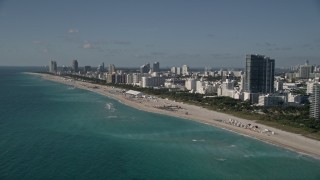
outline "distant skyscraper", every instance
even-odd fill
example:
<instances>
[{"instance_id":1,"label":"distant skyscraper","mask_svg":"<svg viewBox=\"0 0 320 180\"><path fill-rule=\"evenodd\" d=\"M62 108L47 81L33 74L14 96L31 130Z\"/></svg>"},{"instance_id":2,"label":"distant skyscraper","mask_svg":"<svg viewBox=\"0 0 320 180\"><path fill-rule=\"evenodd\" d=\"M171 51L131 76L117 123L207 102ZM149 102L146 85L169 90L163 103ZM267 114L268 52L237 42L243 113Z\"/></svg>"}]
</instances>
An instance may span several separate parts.
<instances>
[{"instance_id":1,"label":"distant skyscraper","mask_svg":"<svg viewBox=\"0 0 320 180\"><path fill-rule=\"evenodd\" d=\"M97 70L99 72L104 72L105 71L105 67L103 62L102 64L100 64Z\"/></svg>"},{"instance_id":2,"label":"distant skyscraper","mask_svg":"<svg viewBox=\"0 0 320 180\"><path fill-rule=\"evenodd\" d=\"M57 65L56 61L50 61L49 68L49 72L54 73L58 72L57 71Z\"/></svg>"},{"instance_id":3,"label":"distant skyscraper","mask_svg":"<svg viewBox=\"0 0 320 180\"><path fill-rule=\"evenodd\" d=\"M304 79L308 79L310 77L310 73L313 73L314 67L311 65L309 65L309 61L307 60L305 64L306 65L301 65L299 68L299 77Z\"/></svg>"},{"instance_id":4,"label":"distant skyscraper","mask_svg":"<svg viewBox=\"0 0 320 180\"><path fill-rule=\"evenodd\" d=\"M115 69L115 65L113 64L109 64L109 68L108 73L110 74L114 74L116 70Z\"/></svg>"},{"instance_id":5,"label":"distant skyscraper","mask_svg":"<svg viewBox=\"0 0 320 180\"><path fill-rule=\"evenodd\" d=\"M320 84L314 84L313 88L312 93L310 96L310 117L312 117L316 119L316 120L320 120Z\"/></svg>"},{"instance_id":6,"label":"distant skyscraper","mask_svg":"<svg viewBox=\"0 0 320 180\"><path fill-rule=\"evenodd\" d=\"M84 70L86 74L88 71L91 71L91 66L84 66Z\"/></svg>"},{"instance_id":7,"label":"distant skyscraper","mask_svg":"<svg viewBox=\"0 0 320 180\"><path fill-rule=\"evenodd\" d=\"M248 54L250 55L246 55L246 59L245 80L245 91L251 93L270 93L274 92L274 76L275 60L261 55L256 55Z\"/></svg>"},{"instance_id":8,"label":"distant skyscraper","mask_svg":"<svg viewBox=\"0 0 320 180\"><path fill-rule=\"evenodd\" d=\"M72 68L74 72L78 72L78 61L77 60L73 60L72 63Z\"/></svg>"},{"instance_id":9,"label":"distant skyscraper","mask_svg":"<svg viewBox=\"0 0 320 180\"><path fill-rule=\"evenodd\" d=\"M106 83L115 83L115 80L116 74L109 74L108 72L106 79Z\"/></svg>"},{"instance_id":10,"label":"distant skyscraper","mask_svg":"<svg viewBox=\"0 0 320 180\"><path fill-rule=\"evenodd\" d=\"M187 65L183 65L182 68L182 75L189 75L189 67Z\"/></svg>"},{"instance_id":11,"label":"distant skyscraper","mask_svg":"<svg viewBox=\"0 0 320 180\"><path fill-rule=\"evenodd\" d=\"M149 73L150 69L150 64L148 63L146 64L141 66L140 69L140 73Z\"/></svg>"},{"instance_id":12,"label":"distant skyscraper","mask_svg":"<svg viewBox=\"0 0 320 180\"><path fill-rule=\"evenodd\" d=\"M181 67L176 67L176 73L177 75L181 75Z\"/></svg>"},{"instance_id":13,"label":"distant skyscraper","mask_svg":"<svg viewBox=\"0 0 320 180\"><path fill-rule=\"evenodd\" d=\"M160 70L160 66L159 62L154 62L153 65L153 69L152 67L153 72L159 72Z\"/></svg>"},{"instance_id":14,"label":"distant skyscraper","mask_svg":"<svg viewBox=\"0 0 320 180\"><path fill-rule=\"evenodd\" d=\"M171 67L171 73L176 74L177 70L177 67Z\"/></svg>"}]
</instances>

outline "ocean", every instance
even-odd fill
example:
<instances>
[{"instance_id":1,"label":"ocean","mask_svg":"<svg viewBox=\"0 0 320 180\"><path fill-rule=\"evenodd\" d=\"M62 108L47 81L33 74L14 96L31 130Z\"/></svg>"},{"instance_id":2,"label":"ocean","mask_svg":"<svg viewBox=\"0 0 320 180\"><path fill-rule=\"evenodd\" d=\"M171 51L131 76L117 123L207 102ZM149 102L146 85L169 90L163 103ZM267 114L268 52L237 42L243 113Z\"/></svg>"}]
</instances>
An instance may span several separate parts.
<instances>
[{"instance_id":1,"label":"ocean","mask_svg":"<svg viewBox=\"0 0 320 180\"><path fill-rule=\"evenodd\" d=\"M35 76L23 74L20 72L40 70L37 68L0 67L0 180L13 179L24 180L33 179L142 179L320 179L320 160L275 146L247 137L221 129L189 120L146 112L126 106L117 101L92 92L45 80ZM113 108L106 108L106 104L111 104Z\"/></svg>"}]
</instances>

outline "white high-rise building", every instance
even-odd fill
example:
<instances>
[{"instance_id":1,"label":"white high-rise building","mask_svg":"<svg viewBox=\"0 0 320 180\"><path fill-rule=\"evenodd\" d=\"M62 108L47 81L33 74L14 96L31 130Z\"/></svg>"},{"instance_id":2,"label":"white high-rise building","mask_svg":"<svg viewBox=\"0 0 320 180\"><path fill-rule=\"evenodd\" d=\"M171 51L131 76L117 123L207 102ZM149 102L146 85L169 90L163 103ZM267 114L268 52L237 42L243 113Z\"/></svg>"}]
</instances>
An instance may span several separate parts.
<instances>
[{"instance_id":1,"label":"white high-rise building","mask_svg":"<svg viewBox=\"0 0 320 180\"><path fill-rule=\"evenodd\" d=\"M196 90L196 80L194 79L187 79L185 82L185 86L187 90Z\"/></svg>"},{"instance_id":2,"label":"white high-rise building","mask_svg":"<svg viewBox=\"0 0 320 180\"><path fill-rule=\"evenodd\" d=\"M126 77L127 75L126 79L126 81L127 79L126 84L133 84L133 74L127 74Z\"/></svg>"},{"instance_id":3,"label":"white high-rise building","mask_svg":"<svg viewBox=\"0 0 320 180\"><path fill-rule=\"evenodd\" d=\"M201 81L196 81L196 92L201 94L205 94L204 93L205 82Z\"/></svg>"},{"instance_id":4,"label":"white high-rise building","mask_svg":"<svg viewBox=\"0 0 320 180\"><path fill-rule=\"evenodd\" d=\"M109 68L108 73L110 74L114 74L116 72L115 65L113 64L109 64Z\"/></svg>"},{"instance_id":5,"label":"white high-rise building","mask_svg":"<svg viewBox=\"0 0 320 180\"><path fill-rule=\"evenodd\" d=\"M234 89L234 80L226 79L226 81L222 83L218 89L217 94L219 96L228 96L233 98L236 91Z\"/></svg>"},{"instance_id":6,"label":"white high-rise building","mask_svg":"<svg viewBox=\"0 0 320 180\"><path fill-rule=\"evenodd\" d=\"M307 91L305 92L308 94L312 94L313 92L314 85L317 83L313 81L310 81L306 83L307 87Z\"/></svg>"},{"instance_id":7,"label":"white high-rise building","mask_svg":"<svg viewBox=\"0 0 320 180\"><path fill-rule=\"evenodd\" d=\"M311 70L313 70L312 66L308 65L302 65L304 66L300 66L299 73L299 77L304 79L308 79L309 78L311 73L314 72Z\"/></svg>"},{"instance_id":8,"label":"white high-rise building","mask_svg":"<svg viewBox=\"0 0 320 180\"><path fill-rule=\"evenodd\" d=\"M316 119L316 120L320 120L320 84L314 84L313 90L309 100L310 100L310 117L312 117Z\"/></svg>"},{"instance_id":9,"label":"white high-rise building","mask_svg":"<svg viewBox=\"0 0 320 180\"><path fill-rule=\"evenodd\" d=\"M165 79L163 78L165 77L142 77L141 80L141 87L145 88L152 87L157 87L164 86Z\"/></svg>"},{"instance_id":10,"label":"white high-rise building","mask_svg":"<svg viewBox=\"0 0 320 180\"><path fill-rule=\"evenodd\" d=\"M310 77L310 73L313 73L314 68L311 64L310 66L308 61L306 61L305 65L301 65L299 68L299 77L304 79L308 79Z\"/></svg>"},{"instance_id":11,"label":"white high-rise building","mask_svg":"<svg viewBox=\"0 0 320 180\"><path fill-rule=\"evenodd\" d=\"M177 67L171 67L171 73L176 74L177 72Z\"/></svg>"},{"instance_id":12,"label":"white high-rise building","mask_svg":"<svg viewBox=\"0 0 320 180\"><path fill-rule=\"evenodd\" d=\"M187 65L183 65L182 68L182 75L189 75L189 67Z\"/></svg>"},{"instance_id":13,"label":"white high-rise building","mask_svg":"<svg viewBox=\"0 0 320 180\"><path fill-rule=\"evenodd\" d=\"M181 67L177 67L176 69L176 73L177 75L181 75Z\"/></svg>"},{"instance_id":14,"label":"white high-rise building","mask_svg":"<svg viewBox=\"0 0 320 180\"><path fill-rule=\"evenodd\" d=\"M140 82L141 80L142 75L140 74L135 73L134 75L133 73L133 84L136 84Z\"/></svg>"}]
</instances>

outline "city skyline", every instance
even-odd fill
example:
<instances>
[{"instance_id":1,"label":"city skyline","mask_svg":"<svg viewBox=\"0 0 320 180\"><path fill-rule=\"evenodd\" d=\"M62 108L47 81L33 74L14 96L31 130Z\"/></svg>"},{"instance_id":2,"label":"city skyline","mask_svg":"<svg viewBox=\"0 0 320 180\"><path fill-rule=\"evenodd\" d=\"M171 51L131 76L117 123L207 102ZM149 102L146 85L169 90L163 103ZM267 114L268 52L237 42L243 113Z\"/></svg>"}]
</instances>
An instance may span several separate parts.
<instances>
[{"instance_id":1,"label":"city skyline","mask_svg":"<svg viewBox=\"0 0 320 180\"><path fill-rule=\"evenodd\" d=\"M320 34L320 24L318 20L320 16L320 4L316 1L242 1L238 2L226 1L176 1L110 1L106 2L102 1L87 2L83 1L56 1L52 2L34 1L23 2L15 1L0 1L0 11L1 33L0 49L1 57L0 66L22 66L31 65L44 66L51 60L57 61L59 65L69 66L72 60L77 59L82 66L88 65L97 66L103 62L121 67L138 67L146 63L160 62L162 67L181 66L186 63L191 67L244 67L245 54L261 54L277 59L276 67L289 66L296 64L302 64L307 60L312 64L316 64L320 58Z\"/></svg>"}]
</instances>

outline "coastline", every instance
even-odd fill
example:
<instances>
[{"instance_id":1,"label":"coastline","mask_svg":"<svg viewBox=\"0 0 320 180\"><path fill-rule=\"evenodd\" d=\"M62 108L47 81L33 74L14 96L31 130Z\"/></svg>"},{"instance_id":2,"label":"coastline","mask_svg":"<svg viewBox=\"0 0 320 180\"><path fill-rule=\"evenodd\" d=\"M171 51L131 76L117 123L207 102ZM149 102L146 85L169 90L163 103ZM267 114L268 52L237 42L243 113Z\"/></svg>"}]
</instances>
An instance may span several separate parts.
<instances>
[{"instance_id":1,"label":"coastline","mask_svg":"<svg viewBox=\"0 0 320 180\"><path fill-rule=\"evenodd\" d=\"M167 115L195 121L223 129L249 137L274 145L281 147L300 153L311 156L320 160L320 141L314 140L301 135L288 132L264 125L251 120L247 120L230 115L210 110L196 106L159 98L130 98L122 93L121 89L79 81L68 79L61 77L47 74L33 73L26 73L29 74L38 76L44 79L68 85L78 88L88 90L117 100L121 103L143 111ZM250 128L250 129L237 126L236 124L253 124L259 127L259 132ZM233 125L228 121L236 121ZM261 132L261 130L265 130L266 128L268 132Z\"/></svg>"}]
</instances>

